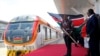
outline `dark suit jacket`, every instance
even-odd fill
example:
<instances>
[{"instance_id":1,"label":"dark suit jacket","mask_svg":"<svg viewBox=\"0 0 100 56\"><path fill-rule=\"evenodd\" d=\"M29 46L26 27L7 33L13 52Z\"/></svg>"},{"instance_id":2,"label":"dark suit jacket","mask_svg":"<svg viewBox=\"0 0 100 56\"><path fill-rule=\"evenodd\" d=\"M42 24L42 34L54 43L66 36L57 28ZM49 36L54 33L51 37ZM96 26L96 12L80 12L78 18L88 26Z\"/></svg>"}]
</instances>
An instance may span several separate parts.
<instances>
[{"instance_id":1,"label":"dark suit jacket","mask_svg":"<svg viewBox=\"0 0 100 56\"><path fill-rule=\"evenodd\" d=\"M96 37L98 34L98 20L96 16L94 15L90 18L89 19L87 22L86 26L86 30L87 34L89 34L91 37L92 35Z\"/></svg>"}]
</instances>

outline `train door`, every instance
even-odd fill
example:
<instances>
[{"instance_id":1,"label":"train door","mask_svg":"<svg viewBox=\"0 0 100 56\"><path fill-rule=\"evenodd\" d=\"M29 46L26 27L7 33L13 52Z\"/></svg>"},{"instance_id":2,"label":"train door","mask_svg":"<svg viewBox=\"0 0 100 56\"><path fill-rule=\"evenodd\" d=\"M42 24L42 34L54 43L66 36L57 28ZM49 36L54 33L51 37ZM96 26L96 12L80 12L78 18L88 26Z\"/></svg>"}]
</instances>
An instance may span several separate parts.
<instances>
[{"instance_id":1,"label":"train door","mask_svg":"<svg viewBox=\"0 0 100 56\"><path fill-rule=\"evenodd\" d=\"M38 27L37 32L38 30L37 34L38 32L35 43L36 48L39 48L40 46L40 41L41 39L40 40L41 36L40 30L41 32L40 27L42 26L38 25Z\"/></svg>"}]
</instances>

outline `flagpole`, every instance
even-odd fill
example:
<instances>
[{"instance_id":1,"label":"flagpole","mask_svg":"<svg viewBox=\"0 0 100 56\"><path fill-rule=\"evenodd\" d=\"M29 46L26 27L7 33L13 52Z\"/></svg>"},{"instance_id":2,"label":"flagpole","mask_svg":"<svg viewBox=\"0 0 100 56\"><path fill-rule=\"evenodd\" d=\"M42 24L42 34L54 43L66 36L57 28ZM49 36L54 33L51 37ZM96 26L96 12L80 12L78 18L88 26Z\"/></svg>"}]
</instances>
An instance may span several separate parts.
<instances>
[{"instance_id":1,"label":"flagpole","mask_svg":"<svg viewBox=\"0 0 100 56\"><path fill-rule=\"evenodd\" d=\"M74 40L76 39L72 39L74 38L66 31L65 30L63 27L62 29L64 32L66 34L71 38L74 43L78 45L78 43Z\"/></svg>"}]
</instances>

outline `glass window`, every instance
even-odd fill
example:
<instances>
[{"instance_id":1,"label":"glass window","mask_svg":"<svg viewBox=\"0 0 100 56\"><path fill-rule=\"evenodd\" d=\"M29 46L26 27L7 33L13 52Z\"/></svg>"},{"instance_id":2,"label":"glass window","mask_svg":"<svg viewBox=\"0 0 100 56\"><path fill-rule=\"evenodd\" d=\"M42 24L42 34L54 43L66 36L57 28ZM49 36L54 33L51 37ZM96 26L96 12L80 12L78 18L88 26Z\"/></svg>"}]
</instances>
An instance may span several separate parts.
<instances>
[{"instance_id":1,"label":"glass window","mask_svg":"<svg viewBox=\"0 0 100 56\"><path fill-rule=\"evenodd\" d=\"M19 28L19 29L23 29L27 30L32 29L33 23L34 22L23 22L19 23L20 22L16 23L10 23L8 29L9 30L15 30Z\"/></svg>"},{"instance_id":2,"label":"glass window","mask_svg":"<svg viewBox=\"0 0 100 56\"><path fill-rule=\"evenodd\" d=\"M51 38L51 28L50 30L50 40Z\"/></svg>"},{"instance_id":3,"label":"glass window","mask_svg":"<svg viewBox=\"0 0 100 56\"><path fill-rule=\"evenodd\" d=\"M39 33L41 29L41 26L39 24L38 31Z\"/></svg>"},{"instance_id":4,"label":"glass window","mask_svg":"<svg viewBox=\"0 0 100 56\"><path fill-rule=\"evenodd\" d=\"M14 30L18 29L19 25L19 23L12 23L10 24L9 25L8 30Z\"/></svg>"},{"instance_id":5,"label":"glass window","mask_svg":"<svg viewBox=\"0 0 100 56\"><path fill-rule=\"evenodd\" d=\"M8 29L7 33L6 31L6 36L7 38L6 39L11 43L20 44L30 41L32 38L32 31L33 27L32 29L33 23L34 22L13 22L15 23L10 23Z\"/></svg>"},{"instance_id":6,"label":"glass window","mask_svg":"<svg viewBox=\"0 0 100 56\"><path fill-rule=\"evenodd\" d=\"M2 33L0 33L0 41L2 38Z\"/></svg>"},{"instance_id":7,"label":"glass window","mask_svg":"<svg viewBox=\"0 0 100 56\"><path fill-rule=\"evenodd\" d=\"M31 22L27 23L21 23L21 29L29 30L32 29L33 23Z\"/></svg>"},{"instance_id":8,"label":"glass window","mask_svg":"<svg viewBox=\"0 0 100 56\"><path fill-rule=\"evenodd\" d=\"M45 40L47 40L47 27L44 27L45 33Z\"/></svg>"},{"instance_id":9,"label":"glass window","mask_svg":"<svg viewBox=\"0 0 100 56\"><path fill-rule=\"evenodd\" d=\"M47 28L47 38L50 39L50 30L51 29Z\"/></svg>"}]
</instances>

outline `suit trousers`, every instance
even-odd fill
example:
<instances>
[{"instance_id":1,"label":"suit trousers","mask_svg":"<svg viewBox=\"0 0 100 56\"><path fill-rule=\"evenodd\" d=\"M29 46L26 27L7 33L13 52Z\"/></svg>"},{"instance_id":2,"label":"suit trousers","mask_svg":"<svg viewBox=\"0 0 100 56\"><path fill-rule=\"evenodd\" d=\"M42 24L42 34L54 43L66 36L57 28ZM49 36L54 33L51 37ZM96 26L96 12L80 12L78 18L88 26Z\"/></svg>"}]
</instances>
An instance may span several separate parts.
<instances>
[{"instance_id":1,"label":"suit trousers","mask_svg":"<svg viewBox=\"0 0 100 56\"><path fill-rule=\"evenodd\" d=\"M67 53L66 54L67 56L71 56L71 48L72 50L71 45L72 41L69 36L65 34L64 37L65 44L67 49Z\"/></svg>"},{"instance_id":2,"label":"suit trousers","mask_svg":"<svg viewBox=\"0 0 100 56\"><path fill-rule=\"evenodd\" d=\"M93 56L98 56L99 54L99 40L94 38L96 38L96 36L94 37L95 36L90 36L89 45L90 55Z\"/></svg>"}]
</instances>

